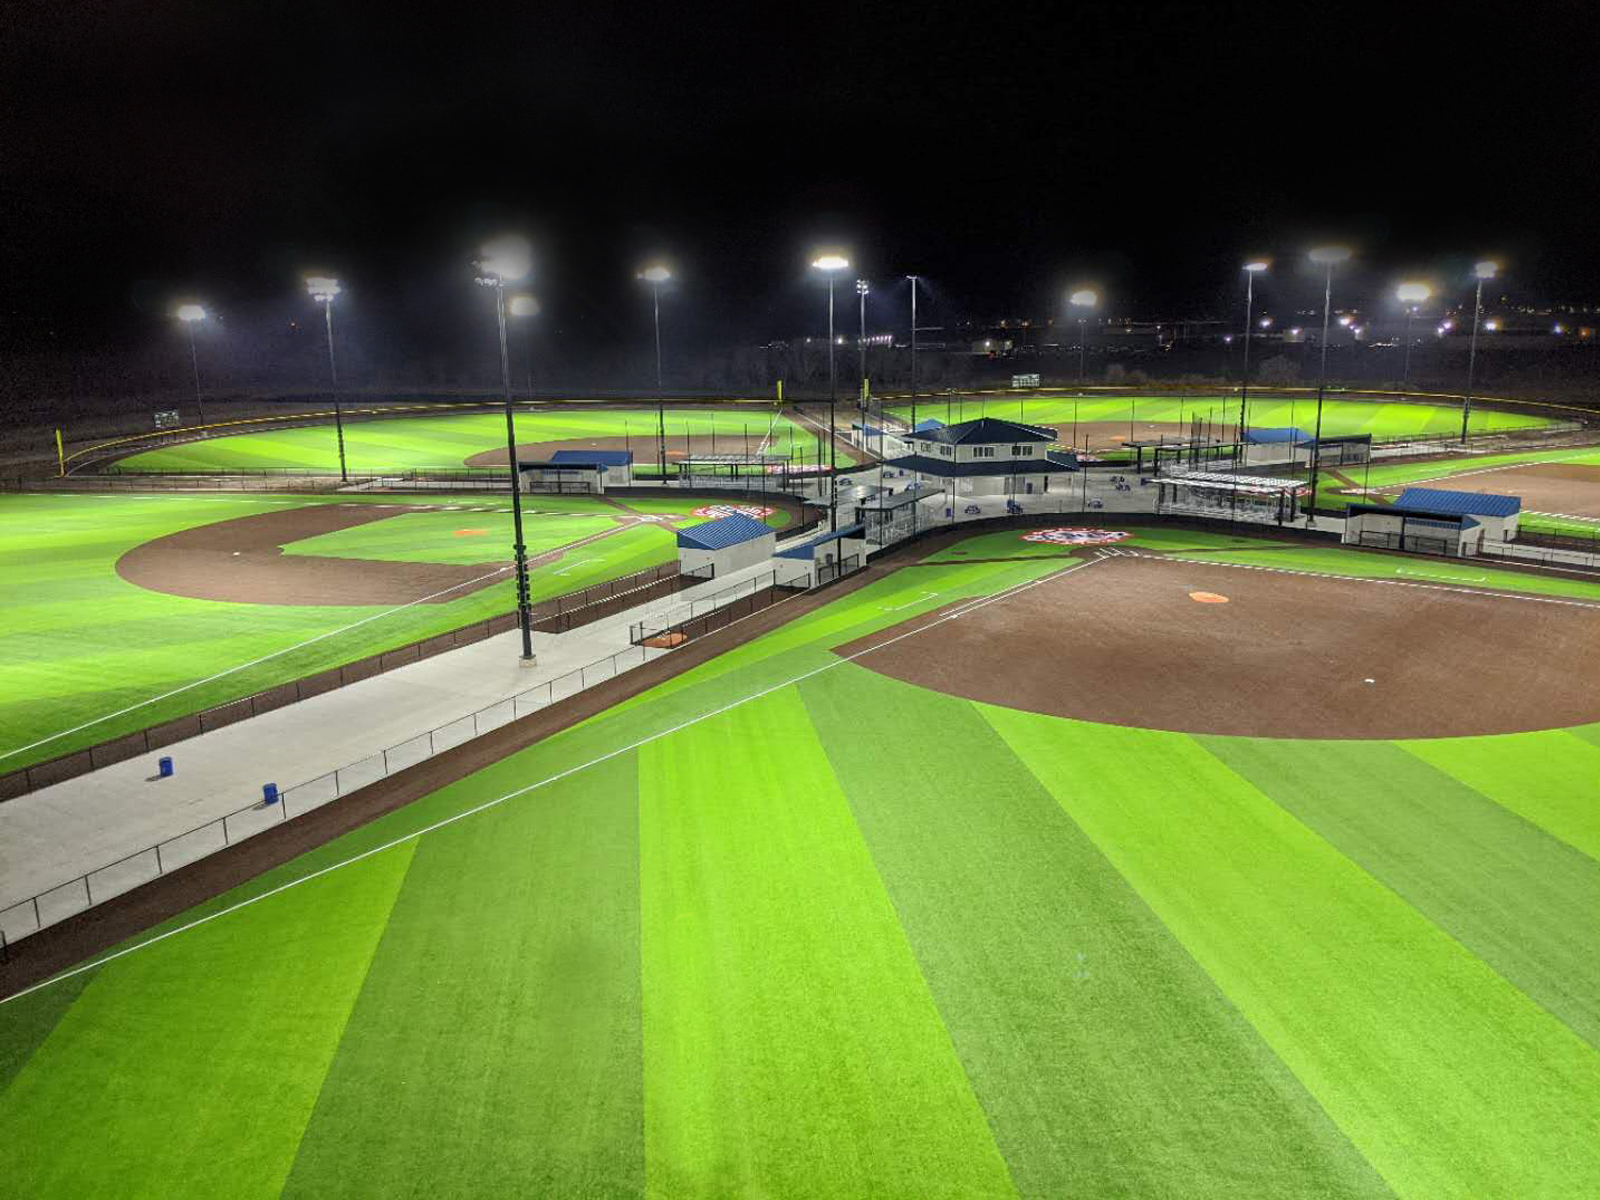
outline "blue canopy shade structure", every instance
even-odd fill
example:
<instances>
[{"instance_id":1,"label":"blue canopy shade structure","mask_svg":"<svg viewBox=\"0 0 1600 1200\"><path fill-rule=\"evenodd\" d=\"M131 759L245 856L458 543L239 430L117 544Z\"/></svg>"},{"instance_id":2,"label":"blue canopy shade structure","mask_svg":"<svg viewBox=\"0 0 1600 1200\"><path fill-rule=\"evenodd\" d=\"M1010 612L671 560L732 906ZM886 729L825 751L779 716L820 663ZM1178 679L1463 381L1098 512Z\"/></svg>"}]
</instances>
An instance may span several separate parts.
<instances>
[{"instance_id":1,"label":"blue canopy shade structure","mask_svg":"<svg viewBox=\"0 0 1600 1200\"><path fill-rule=\"evenodd\" d=\"M1397 509L1504 518L1520 513L1521 497L1418 487L1409 487L1404 490L1391 506Z\"/></svg>"},{"instance_id":2,"label":"blue canopy shade structure","mask_svg":"<svg viewBox=\"0 0 1600 1200\"><path fill-rule=\"evenodd\" d=\"M718 550L750 541L763 536L774 534L773 528L755 519L740 513L736 513L680 531L677 535L677 546L707 550Z\"/></svg>"}]
</instances>

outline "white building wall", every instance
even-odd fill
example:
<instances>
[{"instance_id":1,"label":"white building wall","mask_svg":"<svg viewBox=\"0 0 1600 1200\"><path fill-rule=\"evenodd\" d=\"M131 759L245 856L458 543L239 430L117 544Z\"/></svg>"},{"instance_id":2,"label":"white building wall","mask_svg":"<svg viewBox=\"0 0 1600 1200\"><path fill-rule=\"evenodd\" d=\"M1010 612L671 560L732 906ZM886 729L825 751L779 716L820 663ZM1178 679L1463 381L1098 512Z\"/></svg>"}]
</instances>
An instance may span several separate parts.
<instances>
[{"instance_id":1,"label":"white building wall","mask_svg":"<svg viewBox=\"0 0 1600 1200\"><path fill-rule=\"evenodd\" d=\"M728 547L712 550L682 546L678 548L680 571L699 570L708 565L712 566L717 577L766 561L775 551L776 534L772 533Z\"/></svg>"}]
</instances>

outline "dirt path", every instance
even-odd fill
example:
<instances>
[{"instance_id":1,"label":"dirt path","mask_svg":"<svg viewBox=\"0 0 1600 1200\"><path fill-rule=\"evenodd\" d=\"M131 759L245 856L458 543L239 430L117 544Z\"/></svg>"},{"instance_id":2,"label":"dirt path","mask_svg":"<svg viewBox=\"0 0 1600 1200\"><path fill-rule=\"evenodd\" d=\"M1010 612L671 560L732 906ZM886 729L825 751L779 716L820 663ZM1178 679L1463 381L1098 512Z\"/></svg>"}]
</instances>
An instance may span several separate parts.
<instances>
[{"instance_id":1,"label":"dirt path","mask_svg":"<svg viewBox=\"0 0 1600 1200\"><path fill-rule=\"evenodd\" d=\"M1396 496L1407 486L1463 490L1521 497L1523 510L1581 517L1600 518L1600 467L1576 463L1535 463L1492 469L1465 469L1461 473L1394 487L1374 490L1388 496Z\"/></svg>"},{"instance_id":2,"label":"dirt path","mask_svg":"<svg viewBox=\"0 0 1600 1200\"><path fill-rule=\"evenodd\" d=\"M1600 607L1485 596L1449 586L1401 586L1146 558L1111 558L1032 589L1022 598L983 606L925 635L906 639L857 658L858 665L917 685L987 703L1095 722L1196 733L1285 738L1393 738L1468 736L1565 727L1600 720ZM840 655L861 651L927 622L923 616L835 649Z\"/></svg>"}]
</instances>

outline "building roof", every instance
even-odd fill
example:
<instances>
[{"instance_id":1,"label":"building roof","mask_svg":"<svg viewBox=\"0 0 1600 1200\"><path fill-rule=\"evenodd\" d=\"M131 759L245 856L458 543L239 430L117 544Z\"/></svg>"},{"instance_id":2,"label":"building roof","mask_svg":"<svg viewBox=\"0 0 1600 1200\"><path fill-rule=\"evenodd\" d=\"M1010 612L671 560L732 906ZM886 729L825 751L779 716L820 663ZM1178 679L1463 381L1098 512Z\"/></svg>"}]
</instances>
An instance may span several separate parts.
<instances>
[{"instance_id":1,"label":"building roof","mask_svg":"<svg viewBox=\"0 0 1600 1200\"><path fill-rule=\"evenodd\" d=\"M1305 481L1271 477L1180 469L1166 472L1157 478L1158 483L1182 485L1193 490L1223 493L1239 493L1256 495L1292 493L1305 489Z\"/></svg>"},{"instance_id":2,"label":"building roof","mask_svg":"<svg viewBox=\"0 0 1600 1200\"><path fill-rule=\"evenodd\" d=\"M918 454L905 455L884 460L886 466L944 478L969 477L998 477L1047 474L1080 470L1075 457L1064 453L1058 456L1051 454L1041 458L1018 459L1006 458L982 459L964 462Z\"/></svg>"},{"instance_id":3,"label":"building roof","mask_svg":"<svg viewBox=\"0 0 1600 1200\"><path fill-rule=\"evenodd\" d=\"M1394 508L1419 511L1424 510L1438 513L1496 517L1509 517L1519 513L1521 505L1520 497L1408 486L1393 503Z\"/></svg>"},{"instance_id":4,"label":"building roof","mask_svg":"<svg viewBox=\"0 0 1600 1200\"><path fill-rule=\"evenodd\" d=\"M766 535L775 535L774 529L760 521L741 513L735 513L679 531L677 535L677 546L682 547L710 550L722 549L747 542Z\"/></svg>"},{"instance_id":5,"label":"building roof","mask_svg":"<svg viewBox=\"0 0 1600 1200\"><path fill-rule=\"evenodd\" d=\"M1057 429L1028 425L1001 419L984 417L978 419L927 430L920 424L906 437L919 441L929 441L946 444L973 444L1019 442L1055 442L1058 438Z\"/></svg>"},{"instance_id":6,"label":"building roof","mask_svg":"<svg viewBox=\"0 0 1600 1200\"><path fill-rule=\"evenodd\" d=\"M818 536L798 545L777 552L776 557L808 560L813 558L817 547L832 541L848 538L865 539L865 524L856 523Z\"/></svg>"},{"instance_id":7,"label":"building roof","mask_svg":"<svg viewBox=\"0 0 1600 1200\"><path fill-rule=\"evenodd\" d=\"M558 462L553 460L535 461L518 461L518 471L555 471L574 472L587 471L598 472L603 469L600 464L588 461L566 462Z\"/></svg>"},{"instance_id":8,"label":"building roof","mask_svg":"<svg viewBox=\"0 0 1600 1200\"><path fill-rule=\"evenodd\" d=\"M1296 427L1249 428L1243 435L1243 441L1247 444L1274 444L1291 442L1298 444L1314 440L1311 435Z\"/></svg>"},{"instance_id":9,"label":"building roof","mask_svg":"<svg viewBox=\"0 0 1600 1200\"><path fill-rule=\"evenodd\" d=\"M610 467L632 465L635 455L630 451L600 450L558 450L551 454L549 462L559 465L590 465Z\"/></svg>"}]
</instances>

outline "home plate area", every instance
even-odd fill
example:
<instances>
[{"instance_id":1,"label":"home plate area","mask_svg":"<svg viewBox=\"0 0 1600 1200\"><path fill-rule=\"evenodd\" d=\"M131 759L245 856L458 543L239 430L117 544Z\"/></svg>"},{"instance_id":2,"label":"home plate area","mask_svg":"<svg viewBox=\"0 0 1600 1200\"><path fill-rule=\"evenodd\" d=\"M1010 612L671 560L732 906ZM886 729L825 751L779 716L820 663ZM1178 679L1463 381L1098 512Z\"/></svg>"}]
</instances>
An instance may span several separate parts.
<instances>
[{"instance_id":1,"label":"home plate area","mask_svg":"<svg viewBox=\"0 0 1600 1200\"><path fill-rule=\"evenodd\" d=\"M1447 587L1245 570L1226 565L1126 556L1096 560L930 627L927 614L833 649L862 667L923 687L995 705L1109 724L1207 734L1316 739L1388 739L1482 735L1566 727L1600 721L1600 691L1590 683L1600 671L1600 608Z\"/></svg>"}]
</instances>

